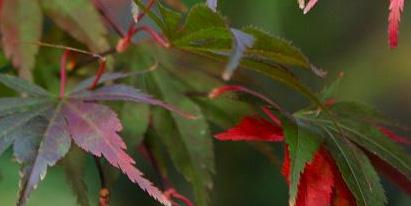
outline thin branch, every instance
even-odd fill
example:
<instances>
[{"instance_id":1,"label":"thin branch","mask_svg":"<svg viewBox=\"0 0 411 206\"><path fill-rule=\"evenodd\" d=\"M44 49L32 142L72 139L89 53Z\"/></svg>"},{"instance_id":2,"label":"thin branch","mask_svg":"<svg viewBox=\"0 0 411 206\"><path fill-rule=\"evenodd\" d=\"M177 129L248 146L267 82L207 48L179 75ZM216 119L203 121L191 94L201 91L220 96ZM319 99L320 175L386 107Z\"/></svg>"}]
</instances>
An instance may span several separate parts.
<instances>
[{"instance_id":1,"label":"thin branch","mask_svg":"<svg viewBox=\"0 0 411 206\"><path fill-rule=\"evenodd\" d=\"M162 173L160 169L160 167L150 147L149 146L146 141L143 141L140 146L140 149L142 149L145 155L147 160L148 160L155 171L157 175L160 179L161 181L161 188L164 190L168 190L166 189L172 188L170 180L164 175Z\"/></svg>"},{"instance_id":2,"label":"thin branch","mask_svg":"<svg viewBox=\"0 0 411 206\"><path fill-rule=\"evenodd\" d=\"M154 0L150 0L149 3L148 3L146 8L149 10L151 10L153 6L156 1ZM146 15L146 12L142 12L142 14L141 12L137 18L138 22L139 21Z\"/></svg>"},{"instance_id":3,"label":"thin branch","mask_svg":"<svg viewBox=\"0 0 411 206\"><path fill-rule=\"evenodd\" d=\"M104 173L102 165L99 157L95 156L94 155L94 160L97 168L100 180L101 188L107 188L106 178Z\"/></svg>"},{"instance_id":4,"label":"thin branch","mask_svg":"<svg viewBox=\"0 0 411 206\"><path fill-rule=\"evenodd\" d=\"M105 71L106 67L106 61L104 60L105 61L100 61L98 70L95 78L92 84L89 89L91 90L95 89L98 84L101 77Z\"/></svg>"}]
</instances>

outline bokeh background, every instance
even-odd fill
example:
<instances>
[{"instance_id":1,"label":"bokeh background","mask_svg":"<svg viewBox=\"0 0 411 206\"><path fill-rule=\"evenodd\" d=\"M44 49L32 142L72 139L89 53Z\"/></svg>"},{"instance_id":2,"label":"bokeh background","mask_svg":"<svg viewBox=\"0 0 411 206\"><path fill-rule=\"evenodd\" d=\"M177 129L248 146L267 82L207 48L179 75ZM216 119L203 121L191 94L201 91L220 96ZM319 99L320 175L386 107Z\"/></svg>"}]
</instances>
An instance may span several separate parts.
<instances>
[{"instance_id":1,"label":"bokeh background","mask_svg":"<svg viewBox=\"0 0 411 206\"><path fill-rule=\"evenodd\" d=\"M399 47L393 50L388 48L386 31L389 1L383 0L365 0L361 1L351 0L320 0L317 6L306 16L298 8L296 0L220 0L219 10L230 19L233 26L238 27L249 25L255 25L291 41L305 53L315 65L329 71L329 76L324 80L313 77L308 73L303 73L303 79L313 90L317 90L334 79L339 72L343 71L345 75L339 94L341 98L366 102L374 105L378 108L406 125L411 125L411 7L407 4L402 17ZM272 163L247 144L241 143L226 143L216 142L217 173L215 177L215 188L211 194L211 206L283 206L287 205L287 186L279 171L279 167ZM62 168L54 167L49 170L47 177L33 194L28 206L75 206L75 199L66 183ZM14 205L18 188L18 164L13 161L10 152L0 157L0 206ZM114 206L158 205L123 177L117 185L112 197L116 200ZM291 110L299 108L307 103L300 96L262 78L261 85L267 93ZM384 180L390 206L411 206L411 198L406 195ZM96 205L99 184L96 170L91 166L87 171L85 177L89 190L92 205ZM138 166L150 175L150 167L141 159ZM201 1L197 0L184 0L188 6ZM280 158L283 150L279 145L276 149ZM95 163L89 158L90 165Z\"/></svg>"}]
</instances>

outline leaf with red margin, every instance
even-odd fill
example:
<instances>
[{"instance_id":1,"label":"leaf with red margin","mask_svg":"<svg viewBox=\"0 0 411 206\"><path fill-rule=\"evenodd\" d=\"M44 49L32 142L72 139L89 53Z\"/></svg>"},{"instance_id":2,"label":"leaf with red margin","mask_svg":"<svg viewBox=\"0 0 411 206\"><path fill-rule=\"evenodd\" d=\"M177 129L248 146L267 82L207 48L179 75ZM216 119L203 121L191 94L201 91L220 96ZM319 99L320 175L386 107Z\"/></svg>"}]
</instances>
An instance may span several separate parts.
<instances>
[{"instance_id":1,"label":"leaf with red margin","mask_svg":"<svg viewBox=\"0 0 411 206\"><path fill-rule=\"evenodd\" d=\"M225 141L227 140L236 141L282 141L284 137L283 132L281 126L275 125L268 121L263 118L258 117L254 117L248 116L250 117L244 117L239 124L232 128L222 133L216 134L214 138Z\"/></svg>"},{"instance_id":2,"label":"leaf with red margin","mask_svg":"<svg viewBox=\"0 0 411 206\"><path fill-rule=\"evenodd\" d=\"M129 155L125 153L126 145L118 134L122 130L122 126L115 112L105 106L92 103L85 103L81 101L72 100L64 103L63 113L67 120L71 135L77 145L87 151L97 156L103 156L107 159L109 163L116 167L121 169L129 178L133 182L138 184L141 188L149 193L153 197L165 205L172 205L169 201L158 188L154 186L151 182L143 177L143 173L134 166L135 162Z\"/></svg>"}]
</instances>

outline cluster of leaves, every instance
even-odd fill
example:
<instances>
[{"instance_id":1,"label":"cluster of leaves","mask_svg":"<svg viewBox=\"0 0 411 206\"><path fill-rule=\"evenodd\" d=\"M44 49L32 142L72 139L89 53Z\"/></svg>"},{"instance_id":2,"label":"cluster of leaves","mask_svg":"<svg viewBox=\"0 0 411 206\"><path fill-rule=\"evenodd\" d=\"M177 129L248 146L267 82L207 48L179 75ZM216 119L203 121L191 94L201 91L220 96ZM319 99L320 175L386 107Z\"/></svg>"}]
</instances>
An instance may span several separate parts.
<instances>
[{"instance_id":1,"label":"cluster of leaves","mask_svg":"<svg viewBox=\"0 0 411 206\"><path fill-rule=\"evenodd\" d=\"M121 169L129 178L133 182L137 183L140 187L165 205L170 205L169 201L160 190L153 186L151 182L145 179L140 171L134 167L135 161L125 153L126 145L117 133L122 130L122 125L115 112L108 107L97 103L96 101L125 101L158 105L189 117L172 106L162 102L132 87L120 84L107 85L90 92L89 86L93 79L89 79L82 82L68 95L61 97L54 96L43 89L18 78L6 75L0 76L0 82L14 90L25 93L27 97L5 98L1 99L1 124L2 132L0 142L1 147L0 154L13 144L14 156L22 165L21 188L18 205L24 205L29 195L46 173L48 166L52 166L68 153L72 140L82 149L98 157L103 156L112 165ZM118 73L103 75L101 82L113 80L126 75Z\"/></svg>"},{"instance_id":2,"label":"cluster of leaves","mask_svg":"<svg viewBox=\"0 0 411 206\"><path fill-rule=\"evenodd\" d=\"M388 202L377 171L381 173L402 188L405 192L409 193L411 188L411 168L410 156L399 143L409 146L409 140L394 133L384 127L393 126L392 122L374 108L355 102L336 101L331 95L339 83L339 80L321 93L319 98L326 101L324 110L316 107L305 109L292 114L279 114L283 120L278 119L267 107L263 107L263 112L268 119L257 116L245 116L238 125L222 133L215 135L217 139L224 141L263 141L274 142L285 141L285 152L282 172L290 187L290 204L299 206L306 205L384 205ZM216 97L228 91L249 91L239 86L225 86L213 91L212 96Z\"/></svg>"},{"instance_id":3,"label":"cluster of leaves","mask_svg":"<svg viewBox=\"0 0 411 206\"><path fill-rule=\"evenodd\" d=\"M243 140L285 141L287 146L283 172L290 184L290 204L311 205L318 202L327 206L331 201L362 205L383 204L385 199L381 186L368 157L380 160L404 176L406 181L410 176L407 154L387 138L377 127L388 122L374 121L371 125L362 118L379 116L358 104L337 103L324 107L323 102L331 96L326 91L320 98L299 81L292 68L312 71L316 76L325 77L325 72L313 66L305 55L290 43L253 26L248 26L241 29L231 28L226 18L217 11L217 0L211 0L188 9L180 1L168 0L163 2L151 1L145 5L141 0L95 0L91 1L83 0L0 0L0 31L2 35L4 53L27 81L8 75L0 75L0 82L13 90L21 93L21 97L0 98L0 154L12 146L14 155L22 166L22 176L18 205L25 205L30 193L45 176L48 167L55 165L60 159L80 205L85 206L89 205L82 173L84 163L78 160L84 153L78 152L77 147L97 157L104 157L110 165L120 169L128 178L164 205L173 205L172 198L179 199L187 205L192 203L175 191L168 176L175 168L192 185L196 205L208 206L209 192L213 185L212 176L215 171L211 124L224 128L232 126L239 117L253 111L252 105L232 98L208 99L208 91L225 83L219 78L220 72L207 67L226 69L222 78L229 81L236 68L244 68L264 75L298 91L314 103L314 108L288 115L269 99L262 97L286 115L280 122L267 108L263 109L272 121L248 116L238 127L216 137L220 139ZM32 83L32 73L43 29L43 10L50 19L70 36L96 53L91 60L117 52L106 58L112 58L111 67L128 73L104 73L101 69L95 77L78 82L79 76L88 74L77 61L90 60L82 56L70 55L76 65L71 67L69 79L77 84L69 93L64 92L67 55L62 57L60 97ZM138 146L151 150L146 155L165 182L160 189L152 185L135 166L135 161L124 150ZM36 68L48 90L55 90L57 76ZM153 59L158 69L142 76L132 75L142 67L153 64ZM156 44L148 43L133 37L140 31L146 31ZM145 14L158 26L159 31L139 22ZM141 87L163 101L157 99L134 87L112 82L125 81L126 76L130 85ZM36 60L49 63L50 57L42 53ZM125 102L111 107L100 103L104 101ZM305 8L309 10L317 1L310 1ZM168 166L166 156L172 161L172 167ZM115 31L120 38L111 34L107 31ZM123 128L120 119L125 126L120 138L119 133ZM111 40L118 43L112 48ZM317 179L323 172L328 175ZM100 205L106 205L105 200L101 200ZM46 39L53 38L46 32ZM71 146L72 139L76 146Z\"/></svg>"}]
</instances>

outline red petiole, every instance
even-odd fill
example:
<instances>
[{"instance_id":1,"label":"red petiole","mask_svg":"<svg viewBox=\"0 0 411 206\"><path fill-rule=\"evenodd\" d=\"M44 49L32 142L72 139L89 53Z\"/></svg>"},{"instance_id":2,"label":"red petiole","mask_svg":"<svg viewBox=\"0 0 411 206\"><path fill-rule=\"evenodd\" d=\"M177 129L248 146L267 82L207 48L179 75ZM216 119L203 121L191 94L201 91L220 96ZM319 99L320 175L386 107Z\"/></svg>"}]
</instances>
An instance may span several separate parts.
<instances>
[{"instance_id":1,"label":"red petiole","mask_svg":"<svg viewBox=\"0 0 411 206\"><path fill-rule=\"evenodd\" d=\"M70 54L70 50L65 50L61 58L60 63L60 97L63 98L65 94L65 87L67 79L66 73L67 61L68 57Z\"/></svg>"}]
</instances>

